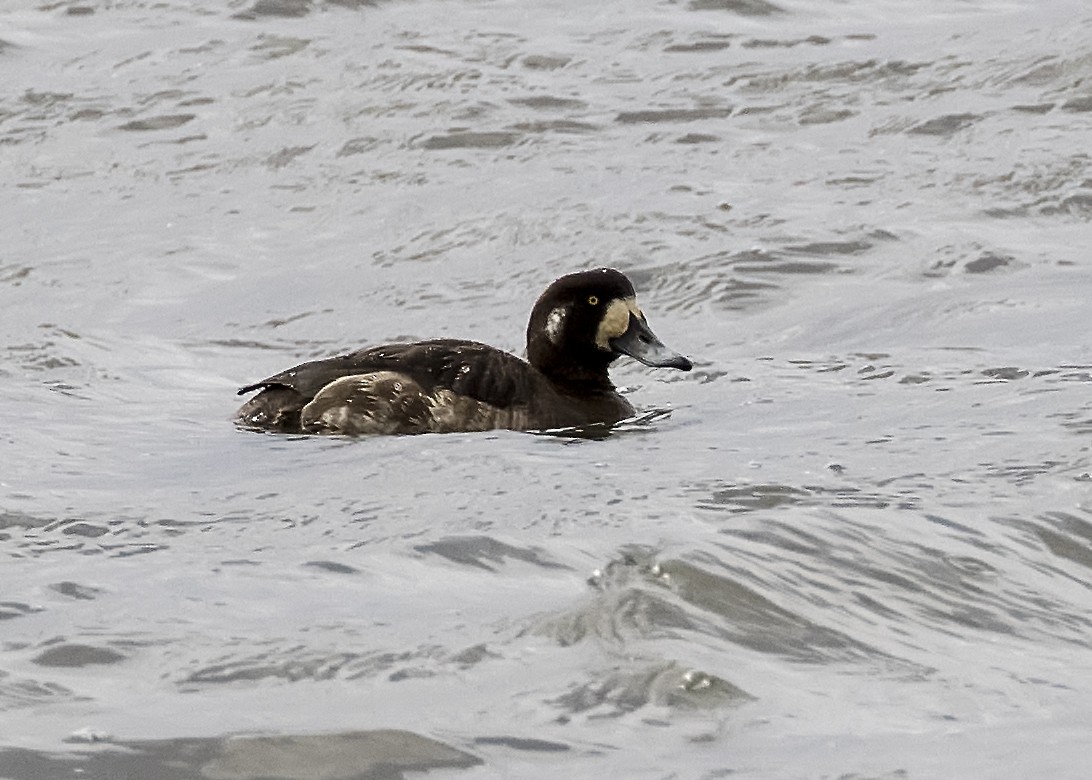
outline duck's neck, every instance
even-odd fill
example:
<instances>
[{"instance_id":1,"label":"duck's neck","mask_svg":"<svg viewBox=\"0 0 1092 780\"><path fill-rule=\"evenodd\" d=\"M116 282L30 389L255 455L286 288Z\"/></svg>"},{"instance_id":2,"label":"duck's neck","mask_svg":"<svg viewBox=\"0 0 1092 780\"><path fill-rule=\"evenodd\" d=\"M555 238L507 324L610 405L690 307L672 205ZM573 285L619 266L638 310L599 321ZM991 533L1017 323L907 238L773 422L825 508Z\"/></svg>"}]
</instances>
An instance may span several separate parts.
<instances>
[{"instance_id":1,"label":"duck's neck","mask_svg":"<svg viewBox=\"0 0 1092 780\"><path fill-rule=\"evenodd\" d=\"M565 361L556 361L533 365L555 384L568 391L578 394L605 393L613 392L615 388L610 379L607 368L610 362L605 362L599 366L591 366Z\"/></svg>"},{"instance_id":2,"label":"duck's neck","mask_svg":"<svg viewBox=\"0 0 1092 780\"><path fill-rule=\"evenodd\" d=\"M585 393L594 392L612 392L614 388L607 370L615 357L593 346L576 346L561 350L546 336L544 328L537 328L533 317L528 329L527 352L529 363L554 383L573 392Z\"/></svg>"}]
</instances>

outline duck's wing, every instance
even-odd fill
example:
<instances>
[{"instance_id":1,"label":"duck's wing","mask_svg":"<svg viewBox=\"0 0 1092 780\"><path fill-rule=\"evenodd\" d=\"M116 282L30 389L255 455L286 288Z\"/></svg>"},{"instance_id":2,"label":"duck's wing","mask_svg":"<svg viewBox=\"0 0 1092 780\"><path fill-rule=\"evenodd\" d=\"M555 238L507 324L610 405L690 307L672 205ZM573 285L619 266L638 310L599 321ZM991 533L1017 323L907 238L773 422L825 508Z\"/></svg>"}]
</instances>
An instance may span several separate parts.
<instances>
[{"instance_id":1,"label":"duck's wing","mask_svg":"<svg viewBox=\"0 0 1092 780\"><path fill-rule=\"evenodd\" d=\"M256 390L286 389L294 392L304 398L310 399L324 386L342 377L380 369L381 362L369 358L370 353L376 353L375 358L385 358L387 350L401 350L411 345L396 344L383 347L377 347L335 357L306 362L293 367L259 381L240 388L237 395L243 395Z\"/></svg>"},{"instance_id":2,"label":"duck's wing","mask_svg":"<svg viewBox=\"0 0 1092 780\"><path fill-rule=\"evenodd\" d=\"M377 372L390 372L408 377L428 393L445 390L500 408L508 408L527 404L531 397L535 369L514 355L478 342L455 340L433 340L413 343L392 344L368 348L341 356L304 363L240 389L240 395L257 390L273 391L296 398L306 403L324 387L340 378Z\"/></svg>"}]
</instances>

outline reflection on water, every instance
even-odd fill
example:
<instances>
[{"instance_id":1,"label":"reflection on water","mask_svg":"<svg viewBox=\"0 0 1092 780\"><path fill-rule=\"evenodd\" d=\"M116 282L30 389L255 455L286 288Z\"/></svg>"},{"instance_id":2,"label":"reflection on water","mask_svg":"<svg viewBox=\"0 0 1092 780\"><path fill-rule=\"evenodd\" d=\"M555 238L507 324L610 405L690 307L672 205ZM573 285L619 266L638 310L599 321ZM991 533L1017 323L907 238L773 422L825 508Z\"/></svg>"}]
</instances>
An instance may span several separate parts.
<instances>
[{"instance_id":1,"label":"reflection on water","mask_svg":"<svg viewBox=\"0 0 1092 780\"><path fill-rule=\"evenodd\" d=\"M433 770L458 776L1077 777L1087 746L1092 522L1088 328L1092 15L1080 2L891 3L735 0L633 6L572 4L531 16L521 4L259 0L233 3L55 3L1 12L0 152L5 160L0 322L3 463L0 492L0 773L7 777L396 777ZM601 264L625 269L657 317L656 332L698 361L692 374L670 376L621 360L612 375L641 413L613 429L364 439L243 435L230 425L237 386L263 369L397 340L452 336L522 351L527 310L544 284L565 272Z\"/></svg>"}]
</instances>

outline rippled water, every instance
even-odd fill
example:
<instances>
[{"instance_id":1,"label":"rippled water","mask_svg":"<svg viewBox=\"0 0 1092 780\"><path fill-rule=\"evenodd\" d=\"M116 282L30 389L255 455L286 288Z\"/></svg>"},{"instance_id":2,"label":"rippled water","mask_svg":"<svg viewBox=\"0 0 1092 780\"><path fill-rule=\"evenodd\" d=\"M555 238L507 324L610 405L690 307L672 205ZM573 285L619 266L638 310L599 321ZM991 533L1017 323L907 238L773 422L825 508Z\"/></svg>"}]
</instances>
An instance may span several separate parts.
<instances>
[{"instance_id":1,"label":"rippled water","mask_svg":"<svg viewBox=\"0 0 1092 780\"><path fill-rule=\"evenodd\" d=\"M417 770L444 777L1082 777L1092 725L1092 439L1092 264L1092 9L1077 1L697 0L659 3L365 2L73 2L0 10L0 333L3 427L0 437L0 777L396 778ZM657 334L698 364L688 376L619 363L613 375L648 416L599 441L509 433L348 440L255 435L231 427L235 388L301 360L403 337L468 336L519 352L529 305L555 275L599 264L629 272Z\"/></svg>"}]
</instances>

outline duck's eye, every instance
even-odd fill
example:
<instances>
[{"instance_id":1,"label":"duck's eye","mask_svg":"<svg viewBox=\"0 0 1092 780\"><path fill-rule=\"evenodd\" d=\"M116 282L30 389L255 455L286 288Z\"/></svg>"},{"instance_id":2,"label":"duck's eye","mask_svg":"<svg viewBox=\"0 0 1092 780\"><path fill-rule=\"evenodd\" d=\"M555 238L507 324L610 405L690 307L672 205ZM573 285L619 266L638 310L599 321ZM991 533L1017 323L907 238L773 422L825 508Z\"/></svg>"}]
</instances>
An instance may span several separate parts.
<instances>
[{"instance_id":1,"label":"duck's eye","mask_svg":"<svg viewBox=\"0 0 1092 780\"><path fill-rule=\"evenodd\" d=\"M599 298L594 295L590 295L587 300L588 304L592 306L596 306L599 302Z\"/></svg>"}]
</instances>

